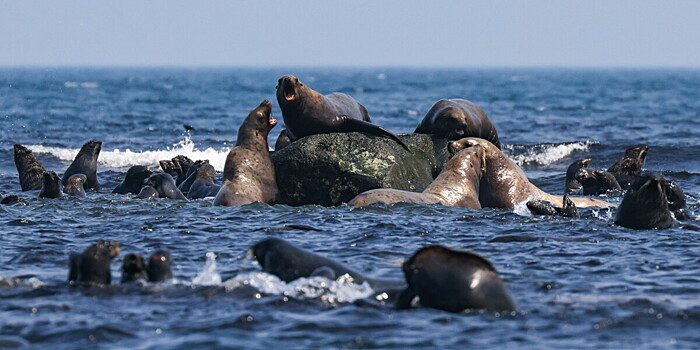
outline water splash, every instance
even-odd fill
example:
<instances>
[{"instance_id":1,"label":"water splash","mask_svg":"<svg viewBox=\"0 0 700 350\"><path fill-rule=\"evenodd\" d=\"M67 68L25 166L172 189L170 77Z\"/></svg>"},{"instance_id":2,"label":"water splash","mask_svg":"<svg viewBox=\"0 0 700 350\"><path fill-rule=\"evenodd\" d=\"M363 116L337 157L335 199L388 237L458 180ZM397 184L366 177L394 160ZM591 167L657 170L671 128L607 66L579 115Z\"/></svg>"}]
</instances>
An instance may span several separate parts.
<instances>
[{"instance_id":1,"label":"water splash","mask_svg":"<svg viewBox=\"0 0 700 350\"><path fill-rule=\"evenodd\" d=\"M98 163L103 166L110 168L127 168L134 165L143 165L152 168L159 168L158 162L161 160L170 159L178 155L184 155L194 160L207 159L211 165L213 165L217 171L223 171L225 161L229 151L228 149L220 150L216 150L210 147L204 150L198 150L195 144L188 135L184 139L169 147L164 150L146 151L139 152L128 149L123 150L117 149L110 151L104 149L100 152ZM35 153L49 154L63 161L72 162L79 151L79 149L48 147L41 145L28 145L27 147Z\"/></svg>"},{"instance_id":2,"label":"water splash","mask_svg":"<svg viewBox=\"0 0 700 350\"><path fill-rule=\"evenodd\" d=\"M206 260L205 265L196 277L192 279L192 284L205 286L212 285L220 285L222 281L221 277L217 271L216 256L214 252L208 252L206 255Z\"/></svg>"},{"instance_id":3,"label":"water splash","mask_svg":"<svg viewBox=\"0 0 700 350\"><path fill-rule=\"evenodd\" d=\"M534 200L533 196L529 196L528 198L523 201L516 203L513 210L514 213L521 216L533 216L529 209L527 207L527 202Z\"/></svg>"},{"instance_id":4,"label":"water splash","mask_svg":"<svg viewBox=\"0 0 700 350\"><path fill-rule=\"evenodd\" d=\"M588 141L582 141L580 142L558 144L543 144L523 146L509 145L504 145L503 150L515 163L521 166L525 164L531 164L548 165L556 162L570 155L575 152L585 152L593 145L598 144L598 142Z\"/></svg>"}]
</instances>

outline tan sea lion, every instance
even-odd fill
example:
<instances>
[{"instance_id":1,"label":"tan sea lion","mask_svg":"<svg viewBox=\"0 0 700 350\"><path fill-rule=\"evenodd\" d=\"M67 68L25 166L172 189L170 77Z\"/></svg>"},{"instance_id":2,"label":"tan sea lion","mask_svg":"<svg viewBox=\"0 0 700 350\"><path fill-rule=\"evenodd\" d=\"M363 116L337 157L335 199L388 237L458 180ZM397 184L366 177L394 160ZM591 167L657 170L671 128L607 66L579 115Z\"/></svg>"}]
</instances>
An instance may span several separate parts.
<instances>
[{"instance_id":1,"label":"tan sea lion","mask_svg":"<svg viewBox=\"0 0 700 350\"><path fill-rule=\"evenodd\" d=\"M476 209L482 209L479 200L479 186L481 177L485 169L485 149L479 145L459 151L450 159L443 170L431 184L421 193L390 189L376 189L363 192L351 200L347 205L354 206L363 206L379 202L388 204L401 202L420 203L428 204L439 203L446 206Z\"/></svg>"},{"instance_id":2,"label":"tan sea lion","mask_svg":"<svg viewBox=\"0 0 700 350\"><path fill-rule=\"evenodd\" d=\"M486 140L478 138L465 138L448 143L448 149L452 154L465 148L479 145L484 148L486 160L486 168L481 178L479 189L479 201L482 207L489 207L507 209L513 209L516 204L528 200L545 200L559 206L563 202L563 198L546 193L530 182L524 172L518 165L505 155L494 145ZM611 207L609 203L597 199L577 197L569 197L577 207Z\"/></svg>"},{"instance_id":3,"label":"tan sea lion","mask_svg":"<svg viewBox=\"0 0 700 350\"><path fill-rule=\"evenodd\" d=\"M441 99L434 104L424 117L414 133L431 134L450 140L458 140L467 137L476 137L486 139L500 149L501 147L497 131L484 111L477 105L469 101L462 99Z\"/></svg>"}]
</instances>

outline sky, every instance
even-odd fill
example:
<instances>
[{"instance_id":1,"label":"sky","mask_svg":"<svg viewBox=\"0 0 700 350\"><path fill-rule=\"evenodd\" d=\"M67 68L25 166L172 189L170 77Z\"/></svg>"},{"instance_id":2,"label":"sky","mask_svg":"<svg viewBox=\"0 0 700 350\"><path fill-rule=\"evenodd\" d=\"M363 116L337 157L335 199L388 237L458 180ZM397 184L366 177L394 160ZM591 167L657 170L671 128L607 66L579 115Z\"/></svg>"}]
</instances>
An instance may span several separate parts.
<instances>
[{"instance_id":1,"label":"sky","mask_svg":"<svg viewBox=\"0 0 700 350\"><path fill-rule=\"evenodd\" d=\"M255 0L241 1L134 1L68 0L64 1L0 0L0 66L114 66L265 67L546 67L700 67L700 1L690 0L653 1L643 0L618 1L612 0L520 0L444 1L440 0L282 1Z\"/></svg>"}]
</instances>

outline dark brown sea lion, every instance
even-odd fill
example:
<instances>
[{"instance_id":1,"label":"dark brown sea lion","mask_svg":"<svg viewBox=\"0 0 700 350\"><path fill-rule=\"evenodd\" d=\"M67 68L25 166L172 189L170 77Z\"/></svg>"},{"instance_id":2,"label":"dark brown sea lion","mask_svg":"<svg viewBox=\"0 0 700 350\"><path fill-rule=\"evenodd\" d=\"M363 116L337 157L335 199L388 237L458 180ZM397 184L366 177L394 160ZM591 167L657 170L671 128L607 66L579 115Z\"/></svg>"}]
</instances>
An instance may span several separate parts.
<instances>
[{"instance_id":1,"label":"dark brown sea lion","mask_svg":"<svg viewBox=\"0 0 700 350\"><path fill-rule=\"evenodd\" d=\"M9 195L2 198L2 200L0 200L0 204L5 205L10 205L19 202L20 200L18 196L13 194L14 195Z\"/></svg>"},{"instance_id":2,"label":"dark brown sea lion","mask_svg":"<svg viewBox=\"0 0 700 350\"><path fill-rule=\"evenodd\" d=\"M579 218L580 216L575 205L571 200L568 195L565 194L563 197L562 207L555 207L552 203L542 200L528 201L526 205L529 211L534 215L548 215L568 217Z\"/></svg>"},{"instance_id":3,"label":"dark brown sea lion","mask_svg":"<svg viewBox=\"0 0 700 350\"><path fill-rule=\"evenodd\" d=\"M589 158L574 161L567 169L566 176L565 193L570 195L578 193L581 189L582 185L576 178L577 175L580 169L587 168L590 166L592 160L593 159Z\"/></svg>"},{"instance_id":4,"label":"dark brown sea lion","mask_svg":"<svg viewBox=\"0 0 700 350\"><path fill-rule=\"evenodd\" d=\"M621 194L622 190L614 175L603 170L598 170L580 169L576 176L577 181L581 183L584 195L598 195L617 196Z\"/></svg>"},{"instance_id":5,"label":"dark brown sea lion","mask_svg":"<svg viewBox=\"0 0 700 350\"><path fill-rule=\"evenodd\" d=\"M54 171L48 171L43 173L43 181L41 190L39 196L41 198L58 198L62 197L63 186L58 176Z\"/></svg>"},{"instance_id":6,"label":"dark brown sea lion","mask_svg":"<svg viewBox=\"0 0 700 350\"><path fill-rule=\"evenodd\" d=\"M673 181L667 181L665 188L666 194L669 204L669 209L673 212L676 219L679 220L686 220L690 218L684 191Z\"/></svg>"},{"instance_id":7,"label":"dark brown sea lion","mask_svg":"<svg viewBox=\"0 0 700 350\"><path fill-rule=\"evenodd\" d=\"M271 117L271 103L265 99L259 106L251 110L238 131L237 143L227 156L224 169L223 183L214 201L214 205L229 206L238 206L255 202L262 202L270 204L280 203L280 198L276 180L275 168L270 155L267 139L270 130L277 124L277 120Z\"/></svg>"},{"instance_id":8,"label":"dark brown sea lion","mask_svg":"<svg viewBox=\"0 0 700 350\"><path fill-rule=\"evenodd\" d=\"M159 250L150 256L148 263L147 270L148 282L161 282L169 280L173 278L172 269L172 260L171 256L169 252L164 250Z\"/></svg>"},{"instance_id":9,"label":"dark brown sea lion","mask_svg":"<svg viewBox=\"0 0 700 350\"><path fill-rule=\"evenodd\" d=\"M363 192L348 202L349 206L363 206L379 202L388 204L402 202L431 204L438 203L446 206L476 209L482 209L479 200L479 186L481 177L485 169L485 152L483 147L477 145L460 151L453 156L445 166L443 170L429 186L421 193L390 189L376 189Z\"/></svg>"},{"instance_id":10,"label":"dark brown sea lion","mask_svg":"<svg viewBox=\"0 0 700 350\"><path fill-rule=\"evenodd\" d=\"M484 111L472 102L462 99L441 99L434 104L424 117L414 133L431 134L450 140L458 140L467 137L475 137L485 139L489 141L500 149L501 147L496 129Z\"/></svg>"},{"instance_id":11,"label":"dark brown sea lion","mask_svg":"<svg viewBox=\"0 0 700 350\"><path fill-rule=\"evenodd\" d=\"M197 171L195 175L196 176L194 181L191 185L187 194L187 199L199 199L209 197L216 196L221 187L214 183L216 172L214 166L207 164L203 164Z\"/></svg>"},{"instance_id":12,"label":"dark brown sea lion","mask_svg":"<svg viewBox=\"0 0 700 350\"><path fill-rule=\"evenodd\" d=\"M666 181L663 176L647 173L642 175L629 187L627 192L617 210L614 222L618 225L635 229L662 229L677 226L677 222L672 217L666 192Z\"/></svg>"},{"instance_id":13,"label":"dark brown sea lion","mask_svg":"<svg viewBox=\"0 0 700 350\"><path fill-rule=\"evenodd\" d=\"M14 144L14 160L18 173L22 191L38 190L42 187L43 181L43 175L46 170L41 163L37 160L29 149L19 144Z\"/></svg>"},{"instance_id":14,"label":"dark brown sea lion","mask_svg":"<svg viewBox=\"0 0 700 350\"><path fill-rule=\"evenodd\" d=\"M479 138L465 138L458 141L453 141L448 144L449 151L453 153L465 148L480 145L484 148L486 160L486 168L481 178L479 189L479 201L482 207L489 207L507 209L513 209L515 205L526 200L544 200L556 204L562 203L563 197L551 195L543 191L530 182L522 169L490 142ZM577 207L588 207L593 206L609 208L610 204L600 200L590 198L570 197Z\"/></svg>"},{"instance_id":15,"label":"dark brown sea lion","mask_svg":"<svg viewBox=\"0 0 700 350\"><path fill-rule=\"evenodd\" d=\"M130 167L127 171L123 182L118 185L112 192L118 194L138 194L143 186L145 180L153 174L153 172L144 166L139 165Z\"/></svg>"},{"instance_id":16,"label":"dark brown sea lion","mask_svg":"<svg viewBox=\"0 0 700 350\"><path fill-rule=\"evenodd\" d=\"M517 309L516 305L509 293L507 287L489 261L483 257L471 251L453 249L440 246L430 246L418 250L413 256L404 262L403 270L408 287L401 294L396 305L399 309L408 308L417 296L421 305L451 312L460 312L467 309L485 309L491 311L512 311Z\"/></svg>"},{"instance_id":17,"label":"dark brown sea lion","mask_svg":"<svg viewBox=\"0 0 700 350\"><path fill-rule=\"evenodd\" d=\"M63 193L73 196L79 197L83 198L87 196L84 187L85 181L86 183L88 177L83 174L78 173L72 175L67 179L66 184L63 189Z\"/></svg>"},{"instance_id":18,"label":"dark brown sea lion","mask_svg":"<svg viewBox=\"0 0 700 350\"><path fill-rule=\"evenodd\" d=\"M91 245L80 254L74 253L70 255L70 268L68 281L72 284L78 283L111 284L111 275L110 264L112 259L118 255L120 248L120 243L115 241L110 241L98 240L96 243Z\"/></svg>"},{"instance_id":19,"label":"dark brown sea lion","mask_svg":"<svg viewBox=\"0 0 700 350\"><path fill-rule=\"evenodd\" d=\"M642 167L644 164L649 148L647 145L639 145L634 147L628 148L625 152L624 156L613 165L607 171L615 176L622 189L626 189L639 178L642 172Z\"/></svg>"},{"instance_id":20,"label":"dark brown sea lion","mask_svg":"<svg viewBox=\"0 0 700 350\"><path fill-rule=\"evenodd\" d=\"M86 190L99 191L99 183L97 177L97 161L101 148L102 142L98 141L89 141L83 145L73 161L63 175L62 182L65 187L66 184L69 177L74 174L80 173L87 176L87 180L84 185Z\"/></svg>"},{"instance_id":21,"label":"dark brown sea lion","mask_svg":"<svg viewBox=\"0 0 700 350\"><path fill-rule=\"evenodd\" d=\"M125 256L122 265L122 270L121 283L129 283L139 281L139 280L146 281L148 277L147 278L146 265L144 259L140 254L132 253Z\"/></svg>"},{"instance_id":22,"label":"dark brown sea lion","mask_svg":"<svg viewBox=\"0 0 700 350\"><path fill-rule=\"evenodd\" d=\"M149 186L157 190L159 198L165 198L179 200L186 200L186 197L182 193L177 187L174 180L170 174L164 173L155 173L148 178L144 184L144 188ZM138 197L141 198L141 192Z\"/></svg>"},{"instance_id":23,"label":"dark brown sea lion","mask_svg":"<svg viewBox=\"0 0 700 350\"><path fill-rule=\"evenodd\" d=\"M275 147L274 152L278 151L291 144L291 141L287 135L286 130L287 129L283 129L280 133L275 143Z\"/></svg>"},{"instance_id":24,"label":"dark brown sea lion","mask_svg":"<svg viewBox=\"0 0 700 350\"><path fill-rule=\"evenodd\" d=\"M293 142L303 137L311 135L338 132L344 133L354 131L372 135L376 135L390 138L400 144L408 151L407 146L391 132L371 123L369 114L364 106L350 96L342 93L333 93L325 96L315 91L299 81L297 77L290 75L285 75L279 79L276 89L277 100L282 112L288 138Z\"/></svg>"},{"instance_id":25,"label":"dark brown sea lion","mask_svg":"<svg viewBox=\"0 0 700 350\"><path fill-rule=\"evenodd\" d=\"M197 178L197 173L201 166L209 163L209 160L198 160L189 166L189 167L185 176L185 180L180 183L178 187L183 194L187 195L190 188L193 183Z\"/></svg>"}]
</instances>

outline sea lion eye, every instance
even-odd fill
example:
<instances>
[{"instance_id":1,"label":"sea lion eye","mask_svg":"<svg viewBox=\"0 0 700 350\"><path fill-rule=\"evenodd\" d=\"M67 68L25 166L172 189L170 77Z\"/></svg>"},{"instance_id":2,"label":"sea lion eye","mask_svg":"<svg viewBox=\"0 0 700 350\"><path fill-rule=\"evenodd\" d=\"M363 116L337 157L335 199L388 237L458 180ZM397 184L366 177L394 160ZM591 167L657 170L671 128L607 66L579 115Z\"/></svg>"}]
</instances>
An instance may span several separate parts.
<instances>
[{"instance_id":1,"label":"sea lion eye","mask_svg":"<svg viewBox=\"0 0 700 350\"><path fill-rule=\"evenodd\" d=\"M295 78L295 82L298 83L299 83L299 82L298 78Z\"/></svg>"}]
</instances>

